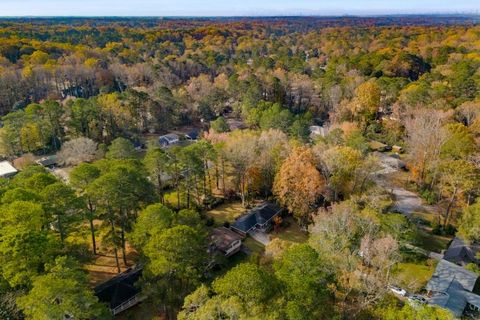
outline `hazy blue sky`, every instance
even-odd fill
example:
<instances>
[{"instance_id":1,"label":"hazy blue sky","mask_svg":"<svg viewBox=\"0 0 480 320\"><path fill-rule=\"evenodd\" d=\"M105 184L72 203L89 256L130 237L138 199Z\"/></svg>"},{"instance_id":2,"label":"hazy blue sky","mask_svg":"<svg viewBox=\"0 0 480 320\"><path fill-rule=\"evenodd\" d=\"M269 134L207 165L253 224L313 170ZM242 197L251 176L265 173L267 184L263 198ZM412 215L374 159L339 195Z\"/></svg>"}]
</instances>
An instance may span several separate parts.
<instances>
[{"instance_id":1,"label":"hazy blue sky","mask_svg":"<svg viewBox=\"0 0 480 320\"><path fill-rule=\"evenodd\" d=\"M43 16L69 15L82 16L88 15L101 16L196 16L204 16L269 15L326 15L405 13L477 13L480 9L480 0L0 0L0 16L22 16L26 15Z\"/></svg>"}]
</instances>

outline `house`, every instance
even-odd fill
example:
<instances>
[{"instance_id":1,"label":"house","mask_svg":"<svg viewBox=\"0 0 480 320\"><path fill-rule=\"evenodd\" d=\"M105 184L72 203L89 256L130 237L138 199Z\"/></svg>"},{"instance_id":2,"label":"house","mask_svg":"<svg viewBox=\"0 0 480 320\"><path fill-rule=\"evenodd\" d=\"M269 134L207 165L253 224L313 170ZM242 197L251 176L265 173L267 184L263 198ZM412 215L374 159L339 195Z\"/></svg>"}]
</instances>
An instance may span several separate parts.
<instances>
[{"instance_id":1,"label":"house","mask_svg":"<svg viewBox=\"0 0 480 320\"><path fill-rule=\"evenodd\" d=\"M393 148L381 142L372 140L368 144L370 149L373 151L384 152L393 150L391 149Z\"/></svg>"},{"instance_id":2,"label":"house","mask_svg":"<svg viewBox=\"0 0 480 320\"><path fill-rule=\"evenodd\" d=\"M168 134L159 137L159 143L161 147L166 147L178 143L180 140L179 136L176 134Z\"/></svg>"},{"instance_id":3,"label":"house","mask_svg":"<svg viewBox=\"0 0 480 320\"><path fill-rule=\"evenodd\" d=\"M140 151L145 149L146 147L147 146L143 143L137 140L135 141L132 142L132 143L136 151Z\"/></svg>"},{"instance_id":4,"label":"house","mask_svg":"<svg viewBox=\"0 0 480 320\"><path fill-rule=\"evenodd\" d=\"M188 140L195 141L197 140L199 136L199 132L195 130L193 130L185 134L185 138Z\"/></svg>"},{"instance_id":5,"label":"house","mask_svg":"<svg viewBox=\"0 0 480 320\"><path fill-rule=\"evenodd\" d=\"M144 300L145 296L141 295L141 291L135 284L141 276L142 272L142 268L136 268L134 269L130 269L101 284L94 288L94 291L100 302L105 303L110 309L113 315L116 315L130 308Z\"/></svg>"},{"instance_id":6,"label":"house","mask_svg":"<svg viewBox=\"0 0 480 320\"><path fill-rule=\"evenodd\" d=\"M8 161L1 161L0 164L0 177L4 178L8 178L13 176L19 171L14 167L13 167L11 163Z\"/></svg>"},{"instance_id":7,"label":"house","mask_svg":"<svg viewBox=\"0 0 480 320\"><path fill-rule=\"evenodd\" d=\"M309 127L310 135L310 136L312 139L316 137L324 137L329 133L329 129L326 127L322 126L318 126L314 125Z\"/></svg>"},{"instance_id":8,"label":"house","mask_svg":"<svg viewBox=\"0 0 480 320\"><path fill-rule=\"evenodd\" d=\"M240 250L242 243L242 236L235 232L225 227L222 227L213 229L210 235L211 245L211 252L217 250L223 253L227 257L228 257L236 253Z\"/></svg>"},{"instance_id":9,"label":"house","mask_svg":"<svg viewBox=\"0 0 480 320\"><path fill-rule=\"evenodd\" d=\"M444 259L442 259L438 264L432 277L426 286L428 294L428 303L450 310L456 317L460 317L466 312L476 311L480 310L480 297L474 290L478 278L477 274Z\"/></svg>"},{"instance_id":10,"label":"house","mask_svg":"<svg viewBox=\"0 0 480 320\"><path fill-rule=\"evenodd\" d=\"M243 236L256 230L266 232L270 230L272 226L273 220L275 217L281 214L282 210L280 207L275 204L269 202L265 202L260 205L252 209L246 214L240 217L235 221L231 227L231 229Z\"/></svg>"},{"instance_id":11,"label":"house","mask_svg":"<svg viewBox=\"0 0 480 320\"><path fill-rule=\"evenodd\" d=\"M477 260L476 255L480 250L479 245L473 244L469 245L462 239L456 236L452 241L448 249L445 251L443 259L449 261L458 265L464 266L471 263L478 263L478 258Z\"/></svg>"},{"instance_id":12,"label":"house","mask_svg":"<svg viewBox=\"0 0 480 320\"><path fill-rule=\"evenodd\" d=\"M36 163L42 166L51 168L55 166L58 162L58 158L57 155L53 155L49 156L43 157L37 160Z\"/></svg>"}]
</instances>

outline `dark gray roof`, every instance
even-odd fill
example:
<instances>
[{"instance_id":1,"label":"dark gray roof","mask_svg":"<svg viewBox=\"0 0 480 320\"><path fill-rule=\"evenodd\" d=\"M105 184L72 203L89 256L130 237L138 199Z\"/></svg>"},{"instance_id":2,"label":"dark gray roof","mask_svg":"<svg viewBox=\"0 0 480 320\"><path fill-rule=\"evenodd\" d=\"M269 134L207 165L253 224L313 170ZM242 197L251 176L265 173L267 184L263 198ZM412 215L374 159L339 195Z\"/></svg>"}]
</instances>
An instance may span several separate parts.
<instances>
[{"instance_id":1,"label":"dark gray roof","mask_svg":"<svg viewBox=\"0 0 480 320\"><path fill-rule=\"evenodd\" d=\"M199 132L195 130L191 130L193 131L188 132L185 136L189 139L193 140L197 140L199 135Z\"/></svg>"},{"instance_id":2,"label":"dark gray roof","mask_svg":"<svg viewBox=\"0 0 480 320\"><path fill-rule=\"evenodd\" d=\"M58 163L58 159L57 155L50 155L52 156L47 156L37 160L36 163L43 166L47 167L52 166Z\"/></svg>"},{"instance_id":3,"label":"dark gray roof","mask_svg":"<svg viewBox=\"0 0 480 320\"><path fill-rule=\"evenodd\" d=\"M464 265L477 262L476 255L478 251L478 246L474 245L470 246L462 239L457 237L453 239L453 240L449 247L445 253L443 258L448 261L458 264Z\"/></svg>"},{"instance_id":4,"label":"dark gray roof","mask_svg":"<svg viewBox=\"0 0 480 320\"><path fill-rule=\"evenodd\" d=\"M466 305L468 302L475 305L480 302L480 297L473 293L472 292L478 277L476 274L446 260L442 259L438 264L434 273L427 285L425 288L433 294L429 301L430 304L434 304L450 310L454 315L458 317L462 315Z\"/></svg>"},{"instance_id":5,"label":"dark gray roof","mask_svg":"<svg viewBox=\"0 0 480 320\"><path fill-rule=\"evenodd\" d=\"M442 259L438 264L434 273L431 279L427 285L427 290L434 291L445 292L448 288L453 280L458 281L462 285L465 290L472 291L475 285L476 281L478 277L475 273L465 269L462 267L448 261Z\"/></svg>"},{"instance_id":6,"label":"dark gray roof","mask_svg":"<svg viewBox=\"0 0 480 320\"><path fill-rule=\"evenodd\" d=\"M108 305L112 310L118 306L127 301L136 295L141 291L135 284L138 281L142 274L142 268L136 269L130 269L101 284L94 288L95 295L98 297L99 301L104 303Z\"/></svg>"},{"instance_id":7,"label":"dark gray roof","mask_svg":"<svg viewBox=\"0 0 480 320\"><path fill-rule=\"evenodd\" d=\"M159 137L159 142L162 144L166 144L166 145L174 143L178 141L179 141L179 136L176 134L167 134Z\"/></svg>"},{"instance_id":8,"label":"dark gray roof","mask_svg":"<svg viewBox=\"0 0 480 320\"><path fill-rule=\"evenodd\" d=\"M247 214L240 217L235 222L231 227L245 233L249 232L254 226L259 225L263 225L270 221L271 219L281 211L281 208L275 204L268 202L266 202L250 210Z\"/></svg>"}]
</instances>

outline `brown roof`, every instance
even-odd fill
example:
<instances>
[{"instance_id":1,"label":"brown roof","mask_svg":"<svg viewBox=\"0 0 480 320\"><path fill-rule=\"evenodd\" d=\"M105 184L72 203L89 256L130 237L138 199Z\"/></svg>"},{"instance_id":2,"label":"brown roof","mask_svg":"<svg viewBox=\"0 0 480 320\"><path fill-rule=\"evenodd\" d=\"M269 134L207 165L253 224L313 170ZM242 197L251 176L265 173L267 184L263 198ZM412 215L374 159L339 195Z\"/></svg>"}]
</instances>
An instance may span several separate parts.
<instances>
[{"instance_id":1,"label":"brown roof","mask_svg":"<svg viewBox=\"0 0 480 320\"><path fill-rule=\"evenodd\" d=\"M232 243L238 240L241 240L242 238L239 234L229 229L224 227L219 227L221 228L216 228L212 230L210 237L212 241L212 242L216 247L218 249L222 251L226 251L230 246Z\"/></svg>"}]
</instances>

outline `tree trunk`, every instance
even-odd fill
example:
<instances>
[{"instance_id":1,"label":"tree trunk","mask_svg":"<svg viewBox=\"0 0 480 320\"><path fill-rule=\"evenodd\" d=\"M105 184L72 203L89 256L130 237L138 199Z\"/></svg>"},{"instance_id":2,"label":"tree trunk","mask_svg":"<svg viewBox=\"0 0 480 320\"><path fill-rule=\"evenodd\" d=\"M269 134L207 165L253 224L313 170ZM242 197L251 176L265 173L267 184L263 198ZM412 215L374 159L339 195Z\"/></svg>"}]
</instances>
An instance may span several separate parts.
<instances>
[{"instance_id":1,"label":"tree trunk","mask_svg":"<svg viewBox=\"0 0 480 320\"><path fill-rule=\"evenodd\" d=\"M444 228L446 228L448 222L450 217L451 212L451 208L452 208L456 197L457 189L458 188L454 187L453 193L446 210L445 218L444 223Z\"/></svg>"},{"instance_id":2,"label":"tree trunk","mask_svg":"<svg viewBox=\"0 0 480 320\"><path fill-rule=\"evenodd\" d=\"M244 207L246 206L245 195L245 178L243 175L240 180L240 193L242 202L242 206Z\"/></svg>"},{"instance_id":3,"label":"tree trunk","mask_svg":"<svg viewBox=\"0 0 480 320\"><path fill-rule=\"evenodd\" d=\"M92 202L90 198L88 198L88 209L90 213L89 221L92 240L93 250L94 255L97 255L96 241L95 234L95 230L93 222L94 218L94 208Z\"/></svg>"},{"instance_id":4,"label":"tree trunk","mask_svg":"<svg viewBox=\"0 0 480 320\"><path fill-rule=\"evenodd\" d=\"M222 156L222 185L223 193L225 196L226 192L225 177L225 162Z\"/></svg>"},{"instance_id":5,"label":"tree trunk","mask_svg":"<svg viewBox=\"0 0 480 320\"><path fill-rule=\"evenodd\" d=\"M116 263L117 271L119 273L121 273L121 271L118 254L117 246L114 240L114 255ZM111 220L111 225L112 237L115 237L115 229L113 220Z\"/></svg>"},{"instance_id":6,"label":"tree trunk","mask_svg":"<svg viewBox=\"0 0 480 320\"><path fill-rule=\"evenodd\" d=\"M190 184L188 180L187 182L187 187L186 185L187 193L187 207L189 210L190 206L190 198L191 194L190 189Z\"/></svg>"},{"instance_id":7,"label":"tree trunk","mask_svg":"<svg viewBox=\"0 0 480 320\"><path fill-rule=\"evenodd\" d=\"M157 177L158 189L158 193L160 200L161 203L164 204L163 187L161 178L161 174L158 174Z\"/></svg>"},{"instance_id":8,"label":"tree trunk","mask_svg":"<svg viewBox=\"0 0 480 320\"><path fill-rule=\"evenodd\" d=\"M61 221L60 215L57 215L57 221L60 237L61 242L62 246L63 248L64 246L65 236L64 234L63 225Z\"/></svg>"},{"instance_id":9,"label":"tree trunk","mask_svg":"<svg viewBox=\"0 0 480 320\"><path fill-rule=\"evenodd\" d=\"M128 267L128 264L126 254L126 245L125 236L124 227L122 224L121 231L121 245L123 261L125 266Z\"/></svg>"},{"instance_id":10,"label":"tree trunk","mask_svg":"<svg viewBox=\"0 0 480 320\"><path fill-rule=\"evenodd\" d=\"M206 180L206 184L208 187L208 191L211 195L212 191L211 182L211 177L208 165L208 161L205 161L205 166Z\"/></svg>"},{"instance_id":11,"label":"tree trunk","mask_svg":"<svg viewBox=\"0 0 480 320\"><path fill-rule=\"evenodd\" d=\"M179 181L179 174L177 169L177 164L175 161L175 182L177 194L177 210L180 210L180 198Z\"/></svg>"},{"instance_id":12,"label":"tree trunk","mask_svg":"<svg viewBox=\"0 0 480 320\"><path fill-rule=\"evenodd\" d=\"M93 219L89 219L91 235L93 250L93 254L96 255L97 255L96 246L95 231L93 221Z\"/></svg>"}]
</instances>

